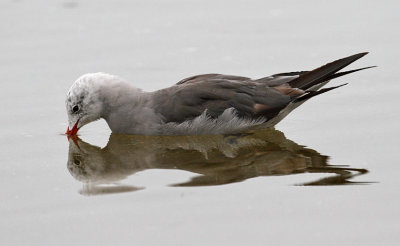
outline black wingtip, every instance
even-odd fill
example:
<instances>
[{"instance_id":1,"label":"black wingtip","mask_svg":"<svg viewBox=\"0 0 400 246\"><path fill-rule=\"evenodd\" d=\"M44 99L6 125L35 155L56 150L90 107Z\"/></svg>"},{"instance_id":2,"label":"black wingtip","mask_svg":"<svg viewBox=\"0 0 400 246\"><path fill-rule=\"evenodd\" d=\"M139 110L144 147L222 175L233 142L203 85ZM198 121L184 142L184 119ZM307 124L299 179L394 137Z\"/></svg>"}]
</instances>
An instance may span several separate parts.
<instances>
[{"instance_id":1,"label":"black wingtip","mask_svg":"<svg viewBox=\"0 0 400 246\"><path fill-rule=\"evenodd\" d=\"M367 66L369 67L365 67L357 69L341 72L336 73L331 75L326 78L326 80L330 80L336 78L349 74L363 70L364 70L377 67L378 66Z\"/></svg>"},{"instance_id":2,"label":"black wingtip","mask_svg":"<svg viewBox=\"0 0 400 246\"><path fill-rule=\"evenodd\" d=\"M358 56L362 57L366 55L370 53L368 52L362 52L355 55L360 55Z\"/></svg>"},{"instance_id":3,"label":"black wingtip","mask_svg":"<svg viewBox=\"0 0 400 246\"><path fill-rule=\"evenodd\" d=\"M310 88L314 85L321 83L327 80L331 76L332 76L337 72L355 61L368 54L368 52L364 52L356 54L347 57L336 60L318 68L308 72L301 75L297 78L289 82L290 86L295 88L306 89Z\"/></svg>"},{"instance_id":4,"label":"black wingtip","mask_svg":"<svg viewBox=\"0 0 400 246\"><path fill-rule=\"evenodd\" d=\"M340 59L341 60L345 60L352 61L349 64L363 57L368 54L370 53L368 52L362 52L351 56Z\"/></svg>"},{"instance_id":5,"label":"black wingtip","mask_svg":"<svg viewBox=\"0 0 400 246\"><path fill-rule=\"evenodd\" d=\"M344 58L342 59L347 59L353 57L355 58L355 60L359 59L368 54L370 53L368 52L360 52L362 53L355 54L351 56Z\"/></svg>"}]
</instances>

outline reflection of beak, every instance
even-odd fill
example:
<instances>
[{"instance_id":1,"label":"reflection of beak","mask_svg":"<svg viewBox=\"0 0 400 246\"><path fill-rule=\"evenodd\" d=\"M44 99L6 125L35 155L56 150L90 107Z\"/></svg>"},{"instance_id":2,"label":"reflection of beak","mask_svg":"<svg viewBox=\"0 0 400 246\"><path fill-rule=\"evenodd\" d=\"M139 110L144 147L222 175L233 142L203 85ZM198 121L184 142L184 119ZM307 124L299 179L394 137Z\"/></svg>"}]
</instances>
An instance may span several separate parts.
<instances>
[{"instance_id":1,"label":"reflection of beak","mask_svg":"<svg viewBox=\"0 0 400 246\"><path fill-rule=\"evenodd\" d=\"M79 119L78 119L71 130L69 129L69 125L65 134L69 135L70 136L76 135L79 129L78 127Z\"/></svg>"},{"instance_id":2,"label":"reflection of beak","mask_svg":"<svg viewBox=\"0 0 400 246\"><path fill-rule=\"evenodd\" d=\"M79 137L76 135L68 135L67 138L69 142L71 138L72 139L74 144L78 147L79 150L80 148L80 147L78 143L78 141Z\"/></svg>"}]
</instances>

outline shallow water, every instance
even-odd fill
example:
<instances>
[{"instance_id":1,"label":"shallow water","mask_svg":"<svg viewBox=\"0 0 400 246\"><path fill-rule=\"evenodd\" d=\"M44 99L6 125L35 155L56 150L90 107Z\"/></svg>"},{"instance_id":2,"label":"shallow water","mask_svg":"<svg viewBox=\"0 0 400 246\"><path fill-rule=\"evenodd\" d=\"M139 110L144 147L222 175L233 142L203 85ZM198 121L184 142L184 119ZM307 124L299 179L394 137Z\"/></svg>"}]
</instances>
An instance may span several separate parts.
<instances>
[{"instance_id":1,"label":"shallow water","mask_svg":"<svg viewBox=\"0 0 400 246\"><path fill-rule=\"evenodd\" d=\"M399 3L387 0L384 4L373 1L298 2L234 1L153 1L19 1L0 2L0 76L1 80L0 179L2 199L0 203L0 245L69 245L74 244L119 245L226 245L291 245L300 243L306 245L397 245L399 241L399 150L400 142L398 82L399 36L397 29ZM63 134L67 126L64 97L72 82L83 73L101 71L119 75L146 90L153 90L170 85L185 77L196 74L214 72L259 77L279 72L310 69L337 58L364 51L372 52L350 68L375 65L380 67L350 75L331 84L336 85L348 82L347 86L317 97L298 108L274 129L239 135L187 137L112 136L103 120L84 127L78 139L67 139Z\"/></svg>"},{"instance_id":2,"label":"shallow water","mask_svg":"<svg viewBox=\"0 0 400 246\"><path fill-rule=\"evenodd\" d=\"M188 181L171 185L175 186L186 186L190 187L228 184L242 181L260 176L271 176L307 173L336 174L310 182L298 184L299 185L331 185L358 184L349 180L356 176L367 173L367 169L361 169L329 165L327 156L322 155L316 151L297 144L289 140L279 131L273 129L232 135L198 136L145 136L111 135L107 145L103 148L91 145L78 138L70 139L68 161L68 169L73 177L85 184L81 194L89 195L134 191L141 189L120 184L113 184L144 170L156 169L179 170L186 171L197 174Z\"/></svg>"}]
</instances>

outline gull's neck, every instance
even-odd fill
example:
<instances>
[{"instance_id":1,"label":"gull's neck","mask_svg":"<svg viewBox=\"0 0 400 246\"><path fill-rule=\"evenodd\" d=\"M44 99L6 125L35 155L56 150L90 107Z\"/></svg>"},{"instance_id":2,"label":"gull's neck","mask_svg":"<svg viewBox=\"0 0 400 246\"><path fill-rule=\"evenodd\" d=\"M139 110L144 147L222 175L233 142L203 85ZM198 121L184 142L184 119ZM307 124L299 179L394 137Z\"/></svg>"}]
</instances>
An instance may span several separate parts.
<instances>
[{"instance_id":1,"label":"gull's neck","mask_svg":"<svg viewBox=\"0 0 400 246\"><path fill-rule=\"evenodd\" d=\"M161 123L161 117L156 113L152 107L152 93L145 92L140 89L135 87L128 83L123 81L113 81L106 83L101 83L99 90L100 101L103 103L103 108L101 117L105 119L113 133L130 134L145 134L152 135L157 134L157 132Z\"/></svg>"}]
</instances>

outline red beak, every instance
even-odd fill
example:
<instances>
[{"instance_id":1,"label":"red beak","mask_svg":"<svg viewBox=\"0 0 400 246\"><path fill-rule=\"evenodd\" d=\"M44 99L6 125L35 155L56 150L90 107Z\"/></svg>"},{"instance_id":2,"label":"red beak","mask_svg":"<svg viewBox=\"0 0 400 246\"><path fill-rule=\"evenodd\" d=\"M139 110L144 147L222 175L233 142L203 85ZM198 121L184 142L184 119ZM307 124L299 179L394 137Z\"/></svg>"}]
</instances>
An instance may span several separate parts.
<instances>
[{"instance_id":1,"label":"red beak","mask_svg":"<svg viewBox=\"0 0 400 246\"><path fill-rule=\"evenodd\" d=\"M72 136L76 135L79 129L77 126L78 126L79 119L78 118L77 122L76 122L71 130L69 129L69 125L65 134L70 135L68 136Z\"/></svg>"},{"instance_id":2,"label":"red beak","mask_svg":"<svg viewBox=\"0 0 400 246\"><path fill-rule=\"evenodd\" d=\"M76 135L69 135L67 136L68 142L71 138L72 139L74 143L78 148L79 150L80 148L80 147L78 143L78 141L79 137ZM67 131L68 133L69 128Z\"/></svg>"}]
</instances>

